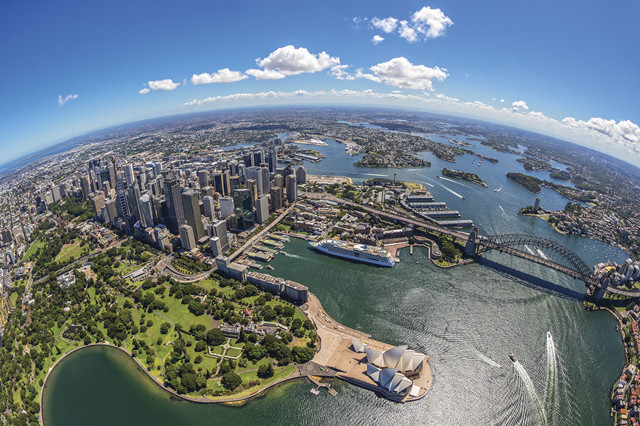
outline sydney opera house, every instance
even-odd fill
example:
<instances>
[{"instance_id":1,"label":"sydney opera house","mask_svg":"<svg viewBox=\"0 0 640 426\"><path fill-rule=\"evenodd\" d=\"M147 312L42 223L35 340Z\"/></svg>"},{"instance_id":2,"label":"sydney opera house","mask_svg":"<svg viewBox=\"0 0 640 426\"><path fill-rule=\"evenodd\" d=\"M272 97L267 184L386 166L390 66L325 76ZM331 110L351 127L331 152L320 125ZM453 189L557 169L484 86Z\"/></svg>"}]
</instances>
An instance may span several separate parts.
<instances>
[{"instance_id":1,"label":"sydney opera house","mask_svg":"<svg viewBox=\"0 0 640 426\"><path fill-rule=\"evenodd\" d=\"M353 340L351 345L356 353L366 353L366 375L378 385L378 390L389 399L401 401L409 399L416 399L424 396L421 387L414 384L414 380L419 378L427 356L409 349L406 345L394 347L385 351L376 350L361 342Z\"/></svg>"}]
</instances>

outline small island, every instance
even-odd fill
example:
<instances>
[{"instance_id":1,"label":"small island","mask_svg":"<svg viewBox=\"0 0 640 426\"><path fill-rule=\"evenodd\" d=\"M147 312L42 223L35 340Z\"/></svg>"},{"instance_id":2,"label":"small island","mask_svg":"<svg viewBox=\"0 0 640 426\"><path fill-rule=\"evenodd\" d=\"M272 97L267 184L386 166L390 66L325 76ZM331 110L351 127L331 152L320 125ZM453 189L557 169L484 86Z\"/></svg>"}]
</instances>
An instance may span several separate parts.
<instances>
[{"instance_id":1,"label":"small island","mask_svg":"<svg viewBox=\"0 0 640 426\"><path fill-rule=\"evenodd\" d=\"M354 166L361 167L400 168L413 167L430 167L431 163L408 153L393 151L381 151L377 152L367 152L362 159L353 164Z\"/></svg>"},{"instance_id":2,"label":"small island","mask_svg":"<svg viewBox=\"0 0 640 426\"><path fill-rule=\"evenodd\" d=\"M465 180L478 185L486 188L488 186L477 174L456 170L452 170L445 168L441 169L441 173L445 176L453 178Z\"/></svg>"}]
</instances>

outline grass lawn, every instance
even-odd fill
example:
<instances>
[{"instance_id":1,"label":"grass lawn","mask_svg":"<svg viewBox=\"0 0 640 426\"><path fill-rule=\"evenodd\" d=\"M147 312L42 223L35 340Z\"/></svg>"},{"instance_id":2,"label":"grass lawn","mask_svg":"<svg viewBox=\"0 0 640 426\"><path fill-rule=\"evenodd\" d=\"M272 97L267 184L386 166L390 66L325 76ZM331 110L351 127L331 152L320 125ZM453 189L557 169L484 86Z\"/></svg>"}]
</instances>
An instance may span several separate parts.
<instances>
[{"instance_id":1,"label":"grass lawn","mask_svg":"<svg viewBox=\"0 0 640 426\"><path fill-rule=\"evenodd\" d=\"M188 310L187 305L183 305L181 301L169 296L159 300L162 300L170 310L167 312L162 312L162 314L169 318L176 324L181 324L184 330L189 330L192 325L202 324L208 329L212 328L213 323L210 317L206 315L195 316ZM154 290L150 289L147 292Z\"/></svg>"},{"instance_id":2,"label":"grass lawn","mask_svg":"<svg viewBox=\"0 0 640 426\"><path fill-rule=\"evenodd\" d=\"M32 260L33 255L34 256L37 249L45 245L44 241L38 240L36 240L36 241L32 243L28 250L26 251L24 256L23 256L22 260L27 262Z\"/></svg>"},{"instance_id":3,"label":"grass lawn","mask_svg":"<svg viewBox=\"0 0 640 426\"><path fill-rule=\"evenodd\" d=\"M68 245L64 246L54 260L57 262L62 263L66 262L73 258L78 258L82 257L83 248L84 246L80 240L76 239L73 243Z\"/></svg>"},{"instance_id":4,"label":"grass lawn","mask_svg":"<svg viewBox=\"0 0 640 426\"><path fill-rule=\"evenodd\" d=\"M226 356L233 357L237 357L235 356L241 355L242 351L238 349L235 349L231 348L227 350Z\"/></svg>"},{"instance_id":5,"label":"grass lawn","mask_svg":"<svg viewBox=\"0 0 640 426\"><path fill-rule=\"evenodd\" d=\"M15 292L13 292L10 296L11 305L15 307L16 307L16 303L18 298L18 294Z\"/></svg>"}]
</instances>

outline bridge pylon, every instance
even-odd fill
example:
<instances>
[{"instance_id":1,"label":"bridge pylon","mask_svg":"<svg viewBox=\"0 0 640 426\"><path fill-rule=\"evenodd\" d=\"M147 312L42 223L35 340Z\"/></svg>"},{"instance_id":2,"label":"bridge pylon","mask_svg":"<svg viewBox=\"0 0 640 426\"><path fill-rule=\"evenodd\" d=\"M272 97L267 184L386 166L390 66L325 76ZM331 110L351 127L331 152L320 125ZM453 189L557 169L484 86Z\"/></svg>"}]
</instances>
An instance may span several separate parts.
<instances>
[{"instance_id":1,"label":"bridge pylon","mask_svg":"<svg viewBox=\"0 0 640 426\"><path fill-rule=\"evenodd\" d=\"M471 233L470 233L465 246L465 254L469 256L476 256L477 252L476 241L478 237L478 232L479 232L477 227L474 227Z\"/></svg>"}]
</instances>

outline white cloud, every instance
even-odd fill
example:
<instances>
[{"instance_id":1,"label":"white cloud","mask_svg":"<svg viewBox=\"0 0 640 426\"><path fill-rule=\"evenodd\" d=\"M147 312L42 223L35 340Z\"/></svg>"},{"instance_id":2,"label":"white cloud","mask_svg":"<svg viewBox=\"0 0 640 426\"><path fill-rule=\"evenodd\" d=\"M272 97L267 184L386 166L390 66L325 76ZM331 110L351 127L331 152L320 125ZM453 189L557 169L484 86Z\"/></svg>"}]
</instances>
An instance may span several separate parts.
<instances>
[{"instance_id":1,"label":"white cloud","mask_svg":"<svg viewBox=\"0 0 640 426\"><path fill-rule=\"evenodd\" d=\"M500 99L500 102L503 103L506 101L504 99Z\"/></svg>"},{"instance_id":2,"label":"white cloud","mask_svg":"<svg viewBox=\"0 0 640 426\"><path fill-rule=\"evenodd\" d=\"M355 78L360 79L362 78L367 79L371 81L377 82L379 83L383 81L382 78L376 76L376 75L369 73L364 73L362 69L360 68L356 70Z\"/></svg>"},{"instance_id":3,"label":"white cloud","mask_svg":"<svg viewBox=\"0 0 640 426\"><path fill-rule=\"evenodd\" d=\"M62 95L59 95L57 101L60 107L61 106L62 106L68 102L68 101L73 100L78 98L78 95L76 94L70 94L62 98Z\"/></svg>"},{"instance_id":4,"label":"white cloud","mask_svg":"<svg viewBox=\"0 0 640 426\"><path fill-rule=\"evenodd\" d=\"M401 37L411 43L418 41L418 34L414 28L412 28L408 21L404 20L400 22L400 27L398 31Z\"/></svg>"},{"instance_id":5,"label":"white cloud","mask_svg":"<svg viewBox=\"0 0 640 426\"><path fill-rule=\"evenodd\" d=\"M339 80L355 80L356 77L348 72L347 69L348 67L349 69L349 65L337 65L333 67L332 67L330 71L330 74L335 78Z\"/></svg>"},{"instance_id":6,"label":"white cloud","mask_svg":"<svg viewBox=\"0 0 640 426\"><path fill-rule=\"evenodd\" d=\"M438 67L432 68L422 65L414 65L403 57L398 57L371 67L370 69L376 77L380 79L388 85L405 88L420 90L433 90L432 85L432 80L443 81L448 75L445 70Z\"/></svg>"},{"instance_id":7,"label":"white cloud","mask_svg":"<svg viewBox=\"0 0 640 426\"><path fill-rule=\"evenodd\" d=\"M196 75L195 73L191 78L191 83L195 85L217 83L227 83L236 82L248 78L246 75L239 71L232 71L228 68L219 69L216 73L203 73Z\"/></svg>"},{"instance_id":8,"label":"white cloud","mask_svg":"<svg viewBox=\"0 0 640 426\"><path fill-rule=\"evenodd\" d=\"M513 112L525 111L529 109L529 108L525 101L519 100L520 101L516 101L512 102L512 108Z\"/></svg>"},{"instance_id":9,"label":"white cloud","mask_svg":"<svg viewBox=\"0 0 640 426\"><path fill-rule=\"evenodd\" d=\"M629 120L622 120L617 122L612 119L609 120L597 117L591 118L588 121L578 120L572 117L566 117L561 121L565 124L573 128L584 131L610 137L628 148L632 148L636 151L640 152L640 127Z\"/></svg>"},{"instance_id":10,"label":"white cloud","mask_svg":"<svg viewBox=\"0 0 640 426\"><path fill-rule=\"evenodd\" d=\"M384 37L383 37L379 35L374 35L371 40L371 42L375 45L377 45L383 41L384 41Z\"/></svg>"},{"instance_id":11,"label":"white cloud","mask_svg":"<svg viewBox=\"0 0 640 426\"><path fill-rule=\"evenodd\" d=\"M444 14L440 8L433 9L427 5L414 12L411 16L410 20L404 20L393 17L389 17L382 19L375 17L371 19L371 27L382 31L389 34L393 32L397 29L398 35L411 43L416 42L421 38L425 39L436 38L444 35L447 28L453 24L452 19Z\"/></svg>"},{"instance_id":12,"label":"white cloud","mask_svg":"<svg viewBox=\"0 0 640 426\"><path fill-rule=\"evenodd\" d=\"M416 30L417 31L425 35L426 38L435 38L443 35L447 27L453 25L453 21L443 13L441 9L432 9L427 6L415 12L412 16L412 21Z\"/></svg>"},{"instance_id":13,"label":"white cloud","mask_svg":"<svg viewBox=\"0 0 640 426\"><path fill-rule=\"evenodd\" d=\"M244 72L248 75L253 77L258 80L273 80L285 78L285 74L282 73L276 70L265 70L253 69L249 69Z\"/></svg>"},{"instance_id":14,"label":"white cloud","mask_svg":"<svg viewBox=\"0 0 640 426\"><path fill-rule=\"evenodd\" d=\"M371 19L371 23L374 27L383 31L386 33L390 33L394 31L397 27L398 19L391 17L389 17L382 19L375 17Z\"/></svg>"},{"instance_id":15,"label":"white cloud","mask_svg":"<svg viewBox=\"0 0 640 426\"><path fill-rule=\"evenodd\" d=\"M148 83L144 85L149 87L148 88L144 88L139 91L140 94L146 94L153 90L168 91L176 89L180 84L174 82L170 79L164 79L162 80L148 81Z\"/></svg>"},{"instance_id":16,"label":"white cloud","mask_svg":"<svg viewBox=\"0 0 640 426\"><path fill-rule=\"evenodd\" d=\"M283 78L279 75L287 76L305 73L314 73L340 64L340 59L337 57L332 57L324 51L318 54L312 54L305 48L296 48L292 45L288 45L277 49L264 59L256 58L256 63L266 71L270 71L270 73L260 72L260 70L247 70L246 73L254 76L259 75L263 79L268 77L272 79L277 78Z\"/></svg>"}]
</instances>

